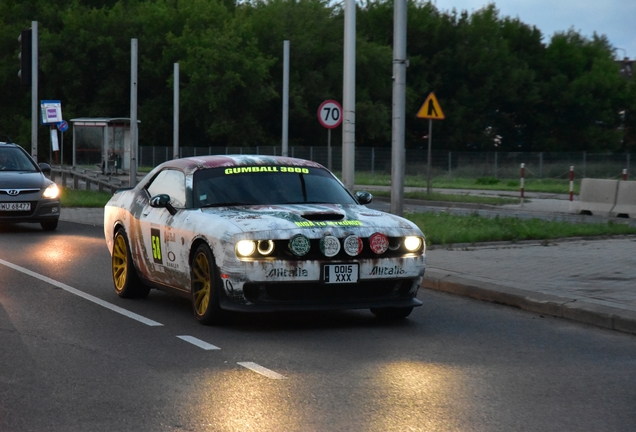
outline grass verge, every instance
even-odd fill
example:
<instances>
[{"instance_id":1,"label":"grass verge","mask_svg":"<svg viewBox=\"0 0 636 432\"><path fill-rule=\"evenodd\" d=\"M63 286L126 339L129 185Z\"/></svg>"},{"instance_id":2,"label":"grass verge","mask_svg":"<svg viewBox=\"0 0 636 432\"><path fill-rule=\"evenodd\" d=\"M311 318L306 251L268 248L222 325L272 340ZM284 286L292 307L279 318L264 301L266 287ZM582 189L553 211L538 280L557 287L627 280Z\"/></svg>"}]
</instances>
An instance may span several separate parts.
<instances>
[{"instance_id":1,"label":"grass verge","mask_svg":"<svg viewBox=\"0 0 636 432\"><path fill-rule=\"evenodd\" d=\"M406 213L406 217L418 225L426 235L427 244L434 245L499 241L546 240L569 237L608 236L636 234L636 227L610 221L604 224L583 224L535 219L523 219L511 217L503 217L487 218L474 214L466 216L444 213L431 213ZM66 189L62 189L61 200L63 207L103 207L112 195L106 192Z\"/></svg>"},{"instance_id":2,"label":"grass verge","mask_svg":"<svg viewBox=\"0 0 636 432\"><path fill-rule=\"evenodd\" d=\"M111 193L105 192L81 190L77 190L65 188L60 188L61 192L60 199L62 207L104 207L105 205L112 195Z\"/></svg>"},{"instance_id":3,"label":"grass verge","mask_svg":"<svg viewBox=\"0 0 636 432\"><path fill-rule=\"evenodd\" d=\"M454 178L444 176L431 179L431 188L461 189L499 190L508 191L518 191L520 188L520 179L497 179L493 177L469 178ZM531 192L560 193L565 194L569 193L569 180L565 179L530 179L524 179L524 191ZM390 174L373 174L365 172L357 172L355 180L356 184L363 185L375 185L388 186L392 183ZM427 187L426 178L421 176L414 176L410 175L405 177L405 186L416 187ZM573 185L574 193L579 194L580 180L576 180Z\"/></svg>"},{"instance_id":4,"label":"grass verge","mask_svg":"<svg viewBox=\"0 0 636 432\"><path fill-rule=\"evenodd\" d=\"M543 240L572 237L605 236L625 235L636 234L636 227L613 222L592 224L584 223L572 223L560 221L551 221L539 219L522 219L514 217L502 217L488 218L474 214L466 216L443 213L408 213L404 215L420 227L426 236L427 244L432 245L502 241Z\"/></svg>"},{"instance_id":5,"label":"grass verge","mask_svg":"<svg viewBox=\"0 0 636 432\"><path fill-rule=\"evenodd\" d=\"M477 196L466 194L445 194L434 192L428 194L423 191L421 192L405 192L403 197L410 199L414 199L426 201L457 202L493 205L519 204L519 199L490 196ZM390 197L390 191L368 190L375 196Z\"/></svg>"}]
</instances>

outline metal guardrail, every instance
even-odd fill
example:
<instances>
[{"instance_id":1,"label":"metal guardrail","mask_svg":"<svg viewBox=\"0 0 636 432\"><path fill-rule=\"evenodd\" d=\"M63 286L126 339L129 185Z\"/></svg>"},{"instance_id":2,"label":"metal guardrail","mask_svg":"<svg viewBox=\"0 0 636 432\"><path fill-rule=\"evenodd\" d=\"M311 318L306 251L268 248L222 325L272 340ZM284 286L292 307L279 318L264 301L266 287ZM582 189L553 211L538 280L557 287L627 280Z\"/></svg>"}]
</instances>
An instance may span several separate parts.
<instances>
[{"instance_id":1,"label":"metal guardrail","mask_svg":"<svg viewBox=\"0 0 636 432\"><path fill-rule=\"evenodd\" d=\"M51 172L50 176L51 180L59 184L65 188L70 180L72 184L72 188L76 190L83 189L88 190L109 191L114 194L118 189L128 186L128 181L125 181L120 178L102 174L98 172L72 167L68 168L60 167L51 167ZM59 176L60 182L55 181Z\"/></svg>"}]
</instances>

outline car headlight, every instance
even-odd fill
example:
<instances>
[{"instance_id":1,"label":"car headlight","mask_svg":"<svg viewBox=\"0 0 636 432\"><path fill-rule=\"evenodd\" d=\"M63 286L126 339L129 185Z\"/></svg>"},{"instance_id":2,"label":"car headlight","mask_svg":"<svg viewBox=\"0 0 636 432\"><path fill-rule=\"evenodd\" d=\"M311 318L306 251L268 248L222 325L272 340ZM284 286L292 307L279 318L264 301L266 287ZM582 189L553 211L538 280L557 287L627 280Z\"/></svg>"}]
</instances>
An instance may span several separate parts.
<instances>
[{"instance_id":1,"label":"car headlight","mask_svg":"<svg viewBox=\"0 0 636 432\"><path fill-rule=\"evenodd\" d=\"M408 236L404 238L404 246L408 252L414 252L420 249L422 245L422 241L421 237L415 236Z\"/></svg>"},{"instance_id":2,"label":"car headlight","mask_svg":"<svg viewBox=\"0 0 636 432\"><path fill-rule=\"evenodd\" d=\"M266 256L271 254L274 250L274 242L271 240L260 240L262 241L258 241L258 245L257 249L259 253L260 254Z\"/></svg>"},{"instance_id":3,"label":"car headlight","mask_svg":"<svg viewBox=\"0 0 636 432\"><path fill-rule=\"evenodd\" d=\"M53 183L54 184L49 185L44 191L42 195L45 198L50 199L54 199L58 198L60 193L57 184Z\"/></svg>"},{"instance_id":4,"label":"car headlight","mask_svg":"<svg viewBox=\"0 0 636 432\"><path fill-rule=\"evenodd\" d=\"M256 248L256 242L255 242L251 240L240 240L236 245L236 251L239 256L247 257L252 255L255 252Z\"/></svg>"}]
</instances>

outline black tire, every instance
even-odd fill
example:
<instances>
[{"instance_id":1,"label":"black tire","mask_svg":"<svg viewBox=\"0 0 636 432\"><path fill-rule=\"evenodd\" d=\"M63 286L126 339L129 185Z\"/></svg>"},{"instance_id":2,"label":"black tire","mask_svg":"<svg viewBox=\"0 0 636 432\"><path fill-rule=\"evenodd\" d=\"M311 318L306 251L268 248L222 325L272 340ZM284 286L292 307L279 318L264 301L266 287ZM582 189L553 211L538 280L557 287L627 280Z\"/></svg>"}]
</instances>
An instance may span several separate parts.
<instances>
[{"instance_id":1,"label":"black tire","mask_svg":"<svg viewBox=\"0 0 636 432\"><path fill-rule=\"evenodd\" d=\"M115 289L118 296L124 298L143 298L148 295L150 288L145 286L137 274L134 265L131 254L128 240L123 229L119 229L115 232L112 257L112 273Z\"/></svg>"},{"instance_id":2,"label":"black tire","mask_svg":"<svg viewBox=\"0 0 636 432\"><path fill-rule=\"evenodd\" d=\"M221 282L212 252L206 244L200 244L193 255L190 265L191 277L191 298L194 315L201 324L208 325L219 325L225 323L227 319L227 312L221 309L219 299L221 287Z\"/></svg>"},{"instance_id":3,"label":"black tire","mask_svg":"<svg viewBox=\"0 0 636 432\"><path fill-rule=\"evenodd\" d=\"M40 223L43 230L48 231L52 231L56 229L58 225L58 221L57 219L53 219L55 220L44 221Z\"/></svg>"},{"instance_id":4,"label":"black tire","mask_svg":"<svg viewBox=\"0 0 636 432\"><path fill-rule=\"evenodd\" d=\"M397 320L404 319L409 316L413 309L413 307L404 307L402 308L371 308L370 311L377 317L381 319L390 320Z\"/></svg>"}]
</instances>

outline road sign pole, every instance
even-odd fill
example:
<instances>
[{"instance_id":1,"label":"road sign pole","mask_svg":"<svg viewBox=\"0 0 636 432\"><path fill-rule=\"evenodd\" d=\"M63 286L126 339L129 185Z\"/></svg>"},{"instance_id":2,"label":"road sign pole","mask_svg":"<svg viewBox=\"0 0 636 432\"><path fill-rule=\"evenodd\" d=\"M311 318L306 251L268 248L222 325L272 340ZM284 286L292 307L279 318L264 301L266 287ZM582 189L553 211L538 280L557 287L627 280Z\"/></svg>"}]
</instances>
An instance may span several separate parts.
<instances>
[{"instance_id":1,"label":"road sign pole","mask_svg":"<svg viewBox=\"0 0 636 432\"><path fill-rule=\"evenodd\" d=\"M328 168L331 172L332 168L332 160L331 141L331 128L329 128L328 131Z\"/></svg>"},{"instance_id":2,"label":"road sign pole","mask_svg":"<svg viewBox=\"0 0 636 432\"><path fill-rule=\"evenodd\" d=\"M326 100L318 107L318 118L321 125L328 129L328 141L327 146L328 152L327 159L328 157L327 168L331 171L332 169L331 133L331 129L338 127L342 123L343 117L342 113L343 113L342 107L336 100Z\"/></svg>"},{"instance_id":3,"label":"road sign pole","mask_svg":"<svg viewBox=\"0 0 636 432\"><path fill-rule=\"evenodd\" d=\"M432 119L429 119L428 145L427 158L427 194L431 194L431 173L432 165L431 161L432 135Z\"/></svg>"},{"instance_id":4,"label":"road sign pole","mask_svg":"<svg viewBox=\"0 0 636 432\"><path fill-rule=\"evenodd\" d=\"M431 194L431 185L432 157L431 153L432 143L432 119L441 120L445 118L440 105L435 96L434 93L431 92L420 109L417 114L417 118L424 118L429 120L428 146L427 159L427 194Z\"/></svg>"}]
</instances>

